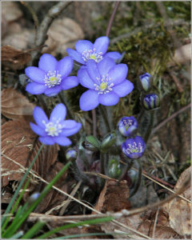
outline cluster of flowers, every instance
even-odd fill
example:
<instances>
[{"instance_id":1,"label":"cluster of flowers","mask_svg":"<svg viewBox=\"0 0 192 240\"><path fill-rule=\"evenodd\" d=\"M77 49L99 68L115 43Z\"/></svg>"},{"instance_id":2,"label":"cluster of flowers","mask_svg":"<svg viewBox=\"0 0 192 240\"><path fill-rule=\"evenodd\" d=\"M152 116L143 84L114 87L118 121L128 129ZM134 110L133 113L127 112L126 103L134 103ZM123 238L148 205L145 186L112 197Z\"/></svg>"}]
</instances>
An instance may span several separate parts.
<instances>
[{"instance_id":1,"label":"cluster of flowers","mask_svg":"<svg viewBox=\"0 0 192 240\"><path fill-rule=\"evenodd\" d=\"M121 147L123 152L127 157L131 159L135 159L139 158L143 155L145 148L145 143L143 139L139 136L133 137L135 138L129 138L132 136L136 133L138 126L137 120L132 116L128 117L125 117L121 118L118 124L118 127L120 132L124 137L128 137L126 141L123 143Z\"/></svg>"},{"instance_id":2,"label":"cluster of flowers","mask_svg":"<svg viewBox=\"0 0 192 240\"><path fill-rule=\"evenodd\" d=\"M25 73L29 80L25 90L31 94L44 94L50 97L57 95L60 91L70 89L77 86L79 83L87 89L80 98L80 106L81 110L88 111L95 108L100 104L107 106L111 106L117 104L120 97L124 97L132 91L134 87L130 81L126 79L128 71L128 68L126 64L116 64L116 60L121 59L121 54L117 52L106 52L109 44L109 38L105 36L97 38L94 44L86 40L79 40L75 45L76 50L71 49L67 49L68 56L58 61L50 54L43 54L40 59L37 67L30 66L25 69ZM58 104L52 112L49 120L43 110L38 107L34 109L33 115L37 125L31 123L31 129L40 136L39 140L45 144L50 145L57 143L63 146L71 145L71 141L67 137L79 131L82 125L72 120L64 120L66 113L66 107L62 104ZM73 62L74 60L82 65L78 71L77 76L69 76L73 69Z\"/></svg>"}]
</instances>

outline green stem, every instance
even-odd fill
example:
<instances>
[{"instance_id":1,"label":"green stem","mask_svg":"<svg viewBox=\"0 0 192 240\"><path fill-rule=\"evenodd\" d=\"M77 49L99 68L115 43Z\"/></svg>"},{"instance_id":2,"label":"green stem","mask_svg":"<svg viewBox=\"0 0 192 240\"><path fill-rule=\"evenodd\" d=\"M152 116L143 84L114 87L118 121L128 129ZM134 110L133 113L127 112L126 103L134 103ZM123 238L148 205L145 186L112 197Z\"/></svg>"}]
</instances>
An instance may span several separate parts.
<instances>
[{"instance_id":1,"label":"green stem","mask_svg":"<svg viewBox=\"0 0 192 240\"><path fill-rule=\"evenodd\" d=\"M135 162L137 163L138 167L138 176L136 184L134 184L135 186L130 192L130 196L128 197L131 197L136 193L140 186L142 178L142 170L141 159L136 159Z\"/></svg>"},{"instance_id":2,"label":"green stem","mask_svg":"<svg viewBox=\"0 0 192 240\"><path fill-rule=\"evenodd\" d=\"M65 97L63 91L61 94L61 91L58 95L59 98L62 103L66 106L67 110L67 114L69 118L70 119L74 119L73 115L68 106L66 102Z\"/></svg>"},{"instance_id":3,"label":"green stem","mask_svg":"<svg viewBox=\"0 0 192 240\"><path fill-rule=\"evenodd\" d=\"M93 127L93 136L96 137L96 129L97 125L96 116L96 110L94 109L93 108L92 113Z\"/></svg>"},{"instance_id":4,"label":"green stem","mask_svg":"<svg viewBox=\"0 0 192 240\"><path fill-rule=\"evenodd\" d=\"M154 115L154 111L151 111L150 116L150 121L148 125L147 131L144 137L144 140L146 144L148 140L153 129Z\"/></svg>"},{"instance_id":5,"label":"green stem","mask_svg":"<svg viewBox=\"0 0 192 240\"><path fill-rule=\"evenodd\" d=\"M99 109L104 121L104 122L108 133L109 132L111 131L109 121L108 123L108 118L106 109L103 107L105 106L99 105Z\"/></svg>"}]
</instances>

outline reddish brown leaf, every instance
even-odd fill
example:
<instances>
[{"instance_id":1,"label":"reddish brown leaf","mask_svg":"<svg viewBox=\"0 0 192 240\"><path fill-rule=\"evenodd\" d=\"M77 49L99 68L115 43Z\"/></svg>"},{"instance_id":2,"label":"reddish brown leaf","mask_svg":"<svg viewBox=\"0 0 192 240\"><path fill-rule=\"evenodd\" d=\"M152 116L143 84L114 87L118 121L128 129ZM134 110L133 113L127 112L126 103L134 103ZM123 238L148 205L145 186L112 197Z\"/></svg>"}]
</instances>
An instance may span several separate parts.
<instances>
[{"instance_id":1,"label":"reddish brown leaf","mask_svg":"<svg viewBox=\"0 0 192 240\"><path fill-rule=\"evenodd\" d=\"M127 181L116 182L115 180L107 180L103 189L101 193L98 201L95 207L96 210L104 213L108 211L112 211L114 212L119 211L123 209L129 209L130 207L130 202L128 201L129 195L129 190L127 185Z\"/></svg>"},{"instance_id":2,"label":"reddish brown leaf","mask_svg":"<svg viewBox=\"0 0 192 240\"><path fill-rule=\"evenodd\" d=\"M14 70L16 70L23 69L26 64L30 61L31 57L31 55L26 51L19 50L12 48L14 47L8 46L3 46L1 49L1 57L2 65L3 65Z\"/></svg>"},{"instance_id":3,"label":"reddish brown leaf","mask_svg":"<svg viewBox=\"0 0 192 240\"><path fill-rule=\"evenodd\" d=\"M23 118L27 120L31 120L33 119L32 115L33 111L33 109L35 106L34 104L30 103L28 99L19 93L14 89L13 88L9 88L7 89L3 89L1 93L1 103L2 108L1 110L3 115L8 118L11 119L19 119Z\"/></svg>"}]
</instances>

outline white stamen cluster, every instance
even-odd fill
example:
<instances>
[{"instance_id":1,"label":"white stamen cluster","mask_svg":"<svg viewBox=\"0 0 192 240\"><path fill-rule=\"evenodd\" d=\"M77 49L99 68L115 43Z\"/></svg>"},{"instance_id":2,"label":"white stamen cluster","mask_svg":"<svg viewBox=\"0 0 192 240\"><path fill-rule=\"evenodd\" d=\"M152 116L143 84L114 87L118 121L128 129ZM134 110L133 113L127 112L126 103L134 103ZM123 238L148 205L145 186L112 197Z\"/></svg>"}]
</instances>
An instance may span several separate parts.
<instances>
[{"instance_id":1,"label":"white stamen cluster","mask_svg":"<svg viewBox=\"0 0 192 240\"><path fill-rule=\"evenodd\" d=\"M96 53L96 49L95 48L90 50L86 50L82 53L82 57L85 62L86 62L90 59L92 59L96 61L94 62L98 62L97 63L101 61L103 59L102 52Z\"/></svg>"},{"instance_id":2,"label":"white stamen cluster","mask_svg":"<svg viewBox=\"0 0 192 240\"><path fill-rule=\"evenodd\" d=\"M129 125L127 126L132 126L133 124L133 120L129 119L128 120L124 119L123 122L125 126Z\"/></svg>"},{"instance_id":3,"label":"white stamen cluster","mask_svg":"<svg viewBox=\"0 0 192 240\"><path fill-rule=\"evenodd\" d=\"M65 127L61 125L60 122L61 119L57 119L59 120L54 120L52 123L51 121L47 123L44 122L46 121L42 121L45 126L45 131L46 131L48 136L57 136L61 133L63 128Z\"/></svg>"},{"instance_id":4,"label":"white stamen cluster","mask_svg":"<svg viewBox=\"0 0 192 240\"><path fill-rule=\"evenodd\" d=\"M98 91L98 94L105 94L110 92L111 90L112 92L112 88L114 85L114 83L108 83L112 80L108 75L108 74L104 76L103 74L102 78L96 78L96 79L98 82L98 84L94 84L95 90Z\"/></svg>"},{"instance_id":5,"label":"white stamen cluster","mask_svg":"<svg viewBox=\"0 0 192 240\"><path fill-rule=\"evenodd\" d=\"M45 76L44 81L45 82L45 86L49 86L47 87L50 88L60 84L61 82L61 74L58 73L58 71L54 71L54 72L49 71Z\"/></svg>"},{"instance_id":6,"label":"white stamen cluster","mask_svg":"<svg viewBox=\"0 0 192 240\"><path fill-rule=\"evenodd\" d=\"M138 145L135 141L132 145L130 144L128 144L128 148L126 148L126 152L129 154L135 153L139 153L143 152L143 148L141 144L142 143L138 143Z\"/></svg>"}]
</instances>

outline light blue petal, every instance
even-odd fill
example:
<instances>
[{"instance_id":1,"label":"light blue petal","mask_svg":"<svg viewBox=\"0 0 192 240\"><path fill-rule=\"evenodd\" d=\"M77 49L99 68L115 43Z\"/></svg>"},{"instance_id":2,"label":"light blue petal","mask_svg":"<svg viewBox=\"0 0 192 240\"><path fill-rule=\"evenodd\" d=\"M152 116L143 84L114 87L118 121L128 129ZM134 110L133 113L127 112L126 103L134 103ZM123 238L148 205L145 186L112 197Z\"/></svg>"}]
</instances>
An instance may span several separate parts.
<instances>
[{"instance_id":1,"label":"light blue petal","mask_svg":"<svg viewBox=\"0 0 192 240\"><path fill-rule=\"evenodd\" d=\"M99 96L97 92L93 90L89 90L85 92L84 92L80 98L80 106L81 110L86 111L92 110L92 109L96 108L99 104L98 96Z\"/></svg>"},{"instance_id":2,"label":"light blue petal","mask_svg":"<svg viewBox=\"0 0 192 240\"><path fill-rule=\"evenodd\" d=\"M106 106L112 106L117 104L119 100L119 96L113 92L110 92L106 94L100 94L99 97L99 103Z\"/></svg>"},{"instance_id":3,"label":"light blue petal","mask_svg":"<svg viewBox=\"0 0 192 240\"><path fill-rule=\"evenodd\" d=\"M69 56L71 56L73 60L76 60L74 61L78 62L82 64L85 64L85 62L82 57L81 54L74 50L69 48L66 49L68 50L66 50Z\"/></svg>"},{"instance_id":4,"label":"light blue petal","mask_svg":"<svg viewBox=\"0 0 192 240\"><path fill-rule=\"evenodd\" d=\"M75 120L66 120L61 123L64 127L65 128L70 128L68 129L76 127L77 123Z\"/></svg>"},{"instance_id":5,"label":"light blue petal","mask_svg":"<svg viewBox=\"0 0 192 240\"><path fill-rule=\"evenodd\" d=\"M84 69L80 69L77 74L77 76L79 80L81 85L85 87L90 89L94 89L94 85L93 81L90 77L86 69L87 68L82 68Z\"/></svg>"},{"instance_id":6,"label":"light blue petal","mask_svg":"<svg viewBox=\"0 0 192 240\"><path fill-rule=\"evenodd\" d=\"M67 128L63 129L63 130L60 134L61 136L65 136L66 137L71 136L75 134L79 131L82 126L82 124L80 123L76 123L76 126L75 127L70 129L65 129Z\"/></svg>"},{"instance_id":7,"label":"light blue petal","mask_svg":"<svg viewBox=\"0 0 192 240\"><path fill-rule=\"evenodd\" d=\"M121 54L118 52L109 52L105 54L105 57L109 57L113 59L113 60L117 60L121 58Z\"/></svg>"},{"instance_id":8,"label":"light blue petal","mask_svg":"<svg viewBox=\"0 0 192 240\"><path fill-rule=\"evenodd\" d=\"M75 76L70 76L62 80L61 85L62 90L67 90L75 87L78 86L79 82L79 79Z\"/></svg>"},{"instance_id":9,"label":"light blue petal","mask_svg":"<svg viewBox=\"0 0 192 240\"><path fill-rule=\"evenodd\" d=\"M66 108L64 104L60 103L61 104L57 104L53 110L50 116L50 121L54 121L60 119L61 121L65 119L66 115Z\"/></svg>"},{"instance_id":10,"label":"light blue petal","mask_svg":"<svg viewBox=\"0 0 192 240\"><path fill-rule=\"evenodd\" d=\"M37 135L42 136L47 136L47 135L44 128L42 128L32 123L30 123L30 125L32 129Z\"/></svg>"},{"instance_id":11,"label":"light blue petal","mask_svg":"<svg viewBox=\"0 0 192 240\"><path fill-rule=\"evenodd\" d=\"M39 68L46 72L46 73L50 71L53 72L56 70L56 66L58 62L52 55L48 54L46 54L46 53L42 55L40 59L38 64Z\"/></svg>"},{"instance_id":12,"label":"light blue petal","mask_svg":"<svg viewBox=\"0 0 192 240\"><path fill-rule=\"evenodd\" d=\"M93 48L95 48L97 53L102 53L104 55L107 51L109 43L109 38L105 36L104 36L97 38L93 46Z\"/></svg>"},{"instance_id":13,"label":"light blue petal","mask_svg":"<svg viewBox=\"0 0 192 240\"><path fill-rule=\"evenodd\" d=\"M56 136L58 137L53 137L53 141L58 144L62 146L67 146L71 145L72 141L71 143L71 140L63 136Z\"/></svg>"},{"instance_id":14,"label":"light blue petal","mask_svg":"<svg viewBox=\"0 0 192 240\"><path fill-rule=\"evenodd\" d=\"M65 57L58 62L56 68L59 72L59 75L60 73L62 78L66 78L71 72L73 68L73 61L72 57L67 56Z\"/></svg>"},{"instance_id":15,"label":"light blue petal","mask_svg":"<svg viewBox=\"0 0 192 240\"><path fill-rule=\"evenodd\" d=\"M126 64L119 64L115 66L109 71L109 76L112 80L111 81L116 85L122 82L126 79L128 72L128 68Z\"/></svg>"},{"instance_id":16,"label":"light blue petal","mask_svg":"<svg viewBox=\"0 0 192 240\"><path fill-rule=\"evenodd\" d=\"M44 144L47 145L54 145L55 143L53 139L53 137L39 137L39 141Z\"/></svg>"},{"instance_id":17,"label":"light blue petal","mask_svg":"<svg viewBox=\"0 0 192 240\"><path fill-rule=\"evenodd\" d=\"M93 45L90 41L86 40L80 40L76 42L75 47L78 52L82 54L84 51L88 50L92 50L93 49Z\"/></svg>"},{"instance_id":18,"label":"light blue petal","mask_svg":"<svg viewBox=\"0 0 192 240\"><path fill-rule=\"evenodd\" d=\"M48 121L47 115L45 113L41 108L37 106L38 107L35 107L33 111L33 115L34 119L38 126L43 127L41 128L45 128L45 124L43 122L47 123Z\"/></svg>"},{"instance_id":19,"label":"light blue petal","mask_svg":"<svg viewBox=\"0 0 192 240\"><path fill-rule=\"evenodd\" d=\"M44 93L46 96L50 97L55 96L62 90L61 85L57 86L51 88L47 88Z\"/></svg>"},{"instance_id":20,"label":"light blue petal","mask_svg":"<svg viewBox=\"0 0 192 240\"><path fill-rule=\"evenodd\" d=\"M108 73L110 70L111 69L116 65L114 60L110 58L106 57L103 57L105 58L98 63L98 68L101 75L105 75L108 74Z\"/></svg>"},{"instance_id":21,"label":"light blue petal","mask_svg":"<svg viewBox=\"0 0 192 240\"><path fill-rule=\"evenodd\" d=\"M96 83L98 83L97 77L98 78L102 77L101 76L98 69L98 64L93 60L88 60L87 63L87 69L88 73L92 80Z\"/></svg>"},{"instance_id":22,"label":"light blue petal","mask_svg":"<svg viewBox=\"0 0 192 240\"><path fill-rule=\"evenodd\" d=\"M39 83L43 84L44 82L44 80L46 73L42 70L36 67L30 66L32 67L28 67L25 69L25 73L27 77L36 82Z\"/></svg>"},{"instance_id":23,"label":"light blue petal","mask_svg":"<svg viewBox=\"0 0 192 240\"><path fill-rule=\"evenodd\" d=\"M37 95L40 94L44 93L47 88L45 85L36 83L34 82L30 83L28 83L25 89L28 93Z\"/></svg>"},{"instance_id":24,"label":"light blue petal","mask_svg":"<svg viewBox=\"0 0 192 240\"><path fill-rule=\"evenodd\" d=\"M134 87L133 83L132 83L128 80L126 80L121 83L113 87L113 92L114 92L120 97L124 97L130 93L133 89Z\"/></svg>"}]
</instances>

